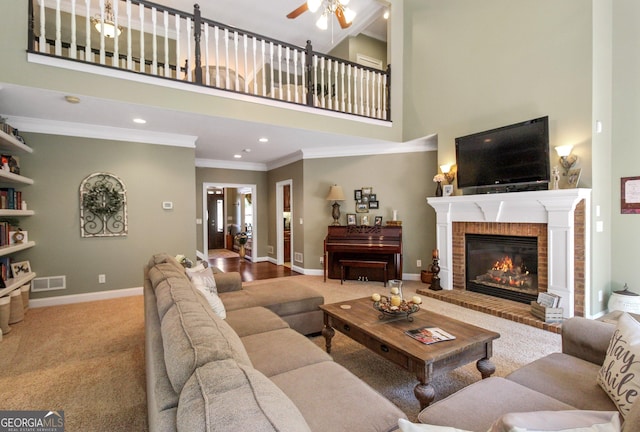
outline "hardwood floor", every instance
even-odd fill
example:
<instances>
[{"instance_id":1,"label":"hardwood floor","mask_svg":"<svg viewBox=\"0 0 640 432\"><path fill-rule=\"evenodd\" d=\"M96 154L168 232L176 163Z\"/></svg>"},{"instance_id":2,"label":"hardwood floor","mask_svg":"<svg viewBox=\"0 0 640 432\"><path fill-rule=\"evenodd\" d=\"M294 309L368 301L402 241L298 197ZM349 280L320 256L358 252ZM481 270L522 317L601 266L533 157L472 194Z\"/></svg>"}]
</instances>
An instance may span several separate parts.
<instances>
[{"instance_id":1,"label":"hardwood floor","mask_svg":"<svg viewBox=\"0 0 640 432\"><path fill-rule=\"evenodd\" d=\"M279 266L269 262L261 262L255 263L238 257L236 258L212 258L207 261L212 265L225 272L230 272L235 271L240 273L243 282L281 277L301 275L290 268L285 266Z\"/></svg>"}]
</instances>

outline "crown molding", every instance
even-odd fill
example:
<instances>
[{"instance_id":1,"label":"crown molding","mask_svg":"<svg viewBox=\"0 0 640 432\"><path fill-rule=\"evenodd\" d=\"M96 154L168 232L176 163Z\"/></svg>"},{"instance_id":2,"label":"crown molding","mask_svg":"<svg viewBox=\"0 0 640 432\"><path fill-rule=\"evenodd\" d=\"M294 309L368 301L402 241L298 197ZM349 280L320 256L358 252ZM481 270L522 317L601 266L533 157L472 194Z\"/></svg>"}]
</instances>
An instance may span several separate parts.
<instances>
[{"instance_id":1,"label":"crown molding","mask_svg":"<svg viewBox=\"0 0 640 432\"><path fill-rule=\"evenodd\" d=\"M121 128L91 124L59 121L15 116L9 116L10 123L17 129L21 131L47 134L121 141L182 147L195 148L196 144L197 136L163 133L144 130Z\"/></svg>"},{"instance_id":2,"label":"crown molding","mask_svg":"<svg viewBox=\"0 0 640 432\"><path fill-rule=\"evenodd\" d=\"M236 170L259 171L267 171L268 169L267 164L235 161L230 161L209 159L195 158L195 164L196 168L208 168L229 169Z\"/></svg>"}]
</instances>

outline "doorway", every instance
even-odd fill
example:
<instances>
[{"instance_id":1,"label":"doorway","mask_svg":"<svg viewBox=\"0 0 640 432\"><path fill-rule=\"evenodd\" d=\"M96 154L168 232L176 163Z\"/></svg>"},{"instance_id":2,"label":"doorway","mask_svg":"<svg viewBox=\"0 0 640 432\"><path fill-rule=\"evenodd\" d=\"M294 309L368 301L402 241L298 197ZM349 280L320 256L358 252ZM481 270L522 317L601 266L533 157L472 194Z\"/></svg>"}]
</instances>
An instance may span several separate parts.
<instances>
[{"instance_id":1,"label":"doorway","mask_svg":"<svg viewBox=\"0 0 640 432\"><path fill-rule=\"evenodd\" d=\"M203 244L206 249L202 253L208 259L210 249L219 251L226 249L230 251L239 252L235 249L234 236L240 232L247 232L249 239L245 246L246 252L245 258L251 261L257 261L258 229L253 218L257 213L257 203L256 184L207 183L203 183L203 211L202 220L203 234Z\"/></svg>"},{"instance_id":2,"label":"doorway","mask_svg":"<svg viewBox=\"0 0 640 432\"><path fill-rule=\"evenodd\" d=\"M277 244L278 245L276 259L276 264L291 267L293 264L293 191L292 179L281 181L276 183L276 190L277 224L276 228Z\"/></svg>"}]
</instances>

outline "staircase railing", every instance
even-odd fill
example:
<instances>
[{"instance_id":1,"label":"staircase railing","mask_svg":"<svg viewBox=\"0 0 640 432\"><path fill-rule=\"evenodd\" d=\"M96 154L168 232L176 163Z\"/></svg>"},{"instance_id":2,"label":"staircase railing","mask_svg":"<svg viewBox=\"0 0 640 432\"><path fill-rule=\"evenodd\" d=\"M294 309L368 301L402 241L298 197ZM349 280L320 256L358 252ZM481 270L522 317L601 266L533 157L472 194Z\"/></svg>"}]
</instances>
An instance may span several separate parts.
<instances>
[{"instance_id":1,"label":"staircase railing","mask_svg":"<svg viewBox=\"0 0 640 432\"><path fill-rule=\"evenodd\" d=\"M142 0L32 0L29 4L29 52L180 81L227 91L377 119L390 120L389 98L390 94L390 67L383 71L313 51L311 40L303 48L219 23L202 17L197 4L191 14ZM113 28L112 37L106 35L109 26Z\"/></svg>"}]
</instances>

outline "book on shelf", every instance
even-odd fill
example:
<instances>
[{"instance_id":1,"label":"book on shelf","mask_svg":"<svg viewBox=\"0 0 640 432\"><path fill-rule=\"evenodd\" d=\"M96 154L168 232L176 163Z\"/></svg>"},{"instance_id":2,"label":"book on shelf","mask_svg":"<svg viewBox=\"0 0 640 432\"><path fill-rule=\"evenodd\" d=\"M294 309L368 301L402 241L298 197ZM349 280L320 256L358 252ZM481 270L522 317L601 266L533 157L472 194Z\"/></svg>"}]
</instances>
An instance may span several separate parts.
<instances>
[{"instance_id":1,"label":"book on shelf","mask_svg":"<svg viewBox=\"0 0 640 432\"><path fill-rule=\"evenodd\" d=\"M454 340L456 337L438 327L422 327L416 329L405 331L405 335L406 334L424 344L431 344L443 341Z\"/></svg>"}]
</instances>

